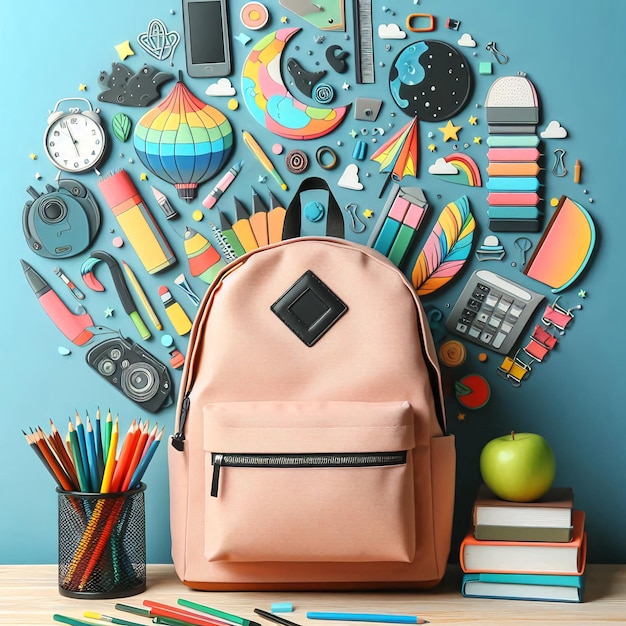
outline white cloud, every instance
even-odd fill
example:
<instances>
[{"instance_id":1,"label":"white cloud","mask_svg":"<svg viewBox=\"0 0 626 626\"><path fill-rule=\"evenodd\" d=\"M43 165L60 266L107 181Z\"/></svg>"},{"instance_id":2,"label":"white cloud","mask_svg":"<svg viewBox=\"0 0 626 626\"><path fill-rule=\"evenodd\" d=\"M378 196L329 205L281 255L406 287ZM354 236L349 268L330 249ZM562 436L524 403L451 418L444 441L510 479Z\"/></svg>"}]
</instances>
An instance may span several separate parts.
<instances>
[{"instance_id":1,"label":"white cloud","mask_svg":"<svg viewBox=\"0 0 626 626\"><path fill-rule=\"evenodd\" d=\"M384 24L380 24L378 28L378 37L382 39L405 39L407 35L406 32L402 31L398 25L393 23L388 25Z\"/></svg>"},{"instance_id":2,"label":"white cloud","mask_svg":"<svg viewBox=\"0 0 626 626\"><path fill-rule=\"evenodd\" d=\"M429 167L429 173L439 175L455 175L459 173L458 169L451 163L446 162L444 158L438 158L434 164Z\"/></svg>"},{"instance_id":3,"label":"white cloud","mask_svg":"<svg viewBox=\"0 0 626 626\"><path fill-rule=\"evenodd\" d=\"M457 43L459 46L468 47L476 47L476 42L469 33L463 33L459 40L458 39Z\"/></svg>"},{"instance_id":4,"label":"white cloud","mask_svg":"<svg viewBox=\"0 0 626 626\"><path fill-rule=\"evenodd\" d=\"M542 138L546 138L561 139L566 138L568 134L566 129L557 121L553 119L547 126L540 134Z\"/></svg>"},{"instance_id":5,"label":"white cloud","mask_svg":"<svg viewBox=\"0 0 626 626\"><path fill-rule=\"evenodd\" d=\"M362 183L359 180L358 174L359 170L358 166L355 164L349 164L345 169L337 184L342 187L349 189L356 190L361 190L364 188Z\"/></svg>"},{"instance_id":6,"label":"white cloud","mask_svg":"<svg viewBox=\"0 0 626 626\"><path fill-rule=\"evenodd\" d=\"M209 85L205 92L208 96L232 96L236 95L236 91L231 82L228 78L221 78L215 83Z\"/></svg>"}]
</instances>

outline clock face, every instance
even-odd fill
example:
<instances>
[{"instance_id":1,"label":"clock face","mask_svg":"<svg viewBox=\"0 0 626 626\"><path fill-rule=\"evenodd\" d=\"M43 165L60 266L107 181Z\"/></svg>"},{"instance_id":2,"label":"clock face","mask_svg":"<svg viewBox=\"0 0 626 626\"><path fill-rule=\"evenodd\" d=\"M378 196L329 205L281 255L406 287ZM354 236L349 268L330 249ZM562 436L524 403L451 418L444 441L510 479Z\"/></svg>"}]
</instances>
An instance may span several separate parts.
<instances>
[{"instance_id":1,"label":"clock face","mask_svg":"<svg viewBox=\"0 0 626 626\"><path fill-rule=\"evenodd\" d=\"M80 113L70 113L59 118L48 127L44 141L45 148L48 156L55 166L67 172L79 173L96 167L104 154L106 139L103 127L91 118Z\"/></svg>"}]
</instances>

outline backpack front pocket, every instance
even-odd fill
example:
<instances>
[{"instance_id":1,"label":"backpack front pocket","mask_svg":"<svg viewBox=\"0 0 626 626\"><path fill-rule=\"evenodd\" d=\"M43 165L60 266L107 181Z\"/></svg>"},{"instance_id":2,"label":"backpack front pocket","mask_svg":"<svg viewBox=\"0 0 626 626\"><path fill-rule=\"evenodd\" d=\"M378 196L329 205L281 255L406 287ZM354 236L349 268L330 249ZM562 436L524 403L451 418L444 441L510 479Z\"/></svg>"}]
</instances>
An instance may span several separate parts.
<instances>
[{"instance_id":1,"label":"backpack front pocket","mask_svg":"<svg viewBox=\"0 0 626 626\"><path fill-rule=\"evenodd\" d=\"M413 413L409 403L314 402L243 402L206 405L204 409L204 437L206 484L205 502L206 512L205 555L208 561L409 562L415 550L415 516L412 454L414 446Z\"/></svg>"}]
</instances>

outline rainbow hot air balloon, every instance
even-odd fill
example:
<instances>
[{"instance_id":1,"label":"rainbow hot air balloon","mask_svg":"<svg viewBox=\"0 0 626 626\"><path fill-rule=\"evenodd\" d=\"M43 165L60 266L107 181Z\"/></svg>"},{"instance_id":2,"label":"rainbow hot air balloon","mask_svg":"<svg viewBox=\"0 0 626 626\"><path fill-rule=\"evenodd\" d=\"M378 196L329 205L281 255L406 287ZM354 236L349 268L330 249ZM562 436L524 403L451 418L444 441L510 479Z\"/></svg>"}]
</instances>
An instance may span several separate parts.
<instances>
[{"instance_id":1,"label":"rainbow hot air balloon","mask_svg":"<svg viewBox=\"0 0 626 626\"><path fill-rule=\"evenodd\" d=\"M195 198L198 184L212 178L223 168L233 149L233 129L228 119L217 109L199 100L187 89L181 76L169 95L159 104L144 115L135 126L134 145L137 155L145 166L158 177L176 186L179 196L189 202Z\"/></svg>"}]
</instances>

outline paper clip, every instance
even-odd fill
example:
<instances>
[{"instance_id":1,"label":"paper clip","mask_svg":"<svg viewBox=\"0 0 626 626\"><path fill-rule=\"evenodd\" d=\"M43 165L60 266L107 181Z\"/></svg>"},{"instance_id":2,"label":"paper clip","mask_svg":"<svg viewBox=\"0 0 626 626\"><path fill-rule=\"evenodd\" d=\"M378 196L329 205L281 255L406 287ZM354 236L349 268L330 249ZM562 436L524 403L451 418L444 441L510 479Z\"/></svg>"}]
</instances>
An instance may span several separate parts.
<instances>
[{"instance_id":1,"label":"paper clip","mask_svg":"<svg viewBox=\"0 0 626 626\"><path fill-rule=\"evenodd\" d=\"M485 47L485 49L492 52L496 60L500 64L504 64L508 63L509 57L503 53L496 48L496 43L492 41L488 43Z\"/></svg>"},{"instance_id":2,"label":"paper clip","mask_svg":"<svg viewBox=\"0 0 626 626\"><path fill-rule=\"evenodd\" d=\"M353 202L348 204L344 208L350 216L351 220L350 227L352 231L357 234L364 232L366 228L366 224L359 217L356 212L358 205Z\"/></svg>"},{"instance_id":3,"label":"paper clip","mask_svg":"<svg viewBox=\"0 0 626 626\"><path fill-rule=\"evenodd\" d=\"M414 32L429 32L434 30L435 26L435 17L431 14L417 13L409 14L406 20L406 27L409 31ZM413 25L414 22L421 19L429 20L428 24L422 27L418 27Z\"/></svg>"},{"instance_id":4,"label":"paper clip","mask_svg":"<svg viewBox=\"0 0 626 626\"><path fill-rule=\"evenodd\" d=\"M565 150L559 148L554 150L555 161L554 165L552 169L552 174L558 177L562 177L566 176L568 170L565 166L564 161Z\"/></svg>"}]
</instances>

